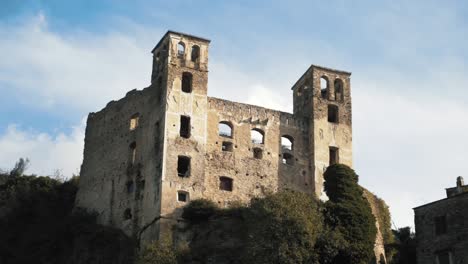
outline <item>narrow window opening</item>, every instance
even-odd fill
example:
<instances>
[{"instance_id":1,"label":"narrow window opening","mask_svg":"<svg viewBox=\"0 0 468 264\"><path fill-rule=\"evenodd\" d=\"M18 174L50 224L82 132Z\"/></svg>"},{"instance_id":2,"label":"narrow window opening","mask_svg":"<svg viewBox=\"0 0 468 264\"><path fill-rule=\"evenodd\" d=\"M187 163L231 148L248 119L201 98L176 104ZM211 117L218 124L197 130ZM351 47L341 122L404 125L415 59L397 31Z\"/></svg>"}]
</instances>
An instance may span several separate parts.
<instances>
[{"instance_id":1,"label":"narrow window opening","mask_svg":"<svg viewBox=\"0 0 468 264\"><path fill-rule=\"evenodd\" d=\"M437 235L441 235L447 233L447 226L446 221L446 217L445 215L443 216L439 216L434 219L435 225L435 234Z\"/></svg>"},{"instance_id":2,"label":"narrow window opening","mask_svg":"<svg viewBox=\"0 0 468 264\"><path fill-rule=\"evenodd\" d=\"M338 107L339 106L332 105L328 105L328 122L334 123L338 123L339 122Z\"/></svg>"},{"instance_id":3,"label":"narrow window opening","mask_svg":"<svg viewBox=\"0 0 468 264\"><path fill-rule=\"evenodd\" d=\"M184 72L182 75L182 91L186 93L191 93L192 91L192 74L188 72Z\"/></svg>"},{"instance_id":4,"label":"narrow window opening","mask_svg":"<svg viewBox=\"0 0 468 264\"><path fill-rule=\"evenodd\" d=\"M340 79L336 79L334 82L335 96L335 100L338 101L343 101L344 94L343 91L343 81Z\"/></svg>"},{"instance_id":5,"label":"narrow window opening","mask_svg":"<svg viewBox=\"0 0 468 264\"><path fill-rule=\"evenodd\" d=\"M437 256L438 264L452 264L451 259L450 252L448 251L445 251L437 253Z\"/></svg>"},{"instance_id":6,"label":"narrow window opening","mask_svg":"<svg viewBox=\"0 0 468 264\"><path fill-rule=\"evenodd\" d=\"M232 132L232 124L228 122L224 121L223 121L219 123L218 128L219 132L219 136L232 138L233 133Z\"/></svg>"},{"instance_id":7,"label":"narrow window opening","mask_svg":"<svg viewBox=\"0 0 468 264\"><path fill-rule=\"evenodd\" d=\"M187 202L189 199L189 194L187 192L183 191L178 191L177 198L178 201L181 202Z\"/></svg>"},{"instance_id":8,"label":"narrow window opening","mask_svg":"<svg viewBox=\"0 0 468 264\"><path fill-rule=\"evenodd\" d=\"M198 62L200 54L200 47L198 45L194 45L193 47L192 45L191 57L191 61L194 62Z\"/></svg>"},{"instance_id":9,"label":"narrow window opening","mask_svg":"<svg viewBox=\"0 0 468 264\"><path fill-rule=\"evenodd\" d=\"M264 132L262 130L258 129L252 129L251 132L251 139L252 143L257 144L264 144Z\"/></svg>"},{"instance_id":10,"label":"narrow window opening","mask_svg":"<svg viewBox=\"0 0 468 264\"><path fill-rule=\"evenodd\" d=\"M127 193L133 193L134 191L134 182L132 181L128 181L126 184Z\"/></svg>"},{"instance_id":11,"label":"narrow window opening","mask_svg":"<svg viewBox=\"0 0 468 264\"><path fill-rule=\"evenodd\" d=\"M288 153L283 153L282 163L288 165L294 165L294 156Z\"/></svg>"},{"instance_id":12,"label":"narrow window opening","mask_svg":"<svg viewBox=\"0 0 468 264\"><path fill-rule=\"evenodd\" d=\"M263 157L263 150L260 148L254 148L253 151L253 157L257 159L262 159Z\"/></svg>"},{"instance_id":13,"label":"narrow window opening","mask_svg":"<svg viewBox=\"0 0 468 264\"><path fill-rule=\"evenodd\" d=\"M233 146L232 142L222 142L222 151L226 151L231 152L233 151Z\"/></svg>"},{"instance_id":14,"label":"narrow window opening","mask_svg":"<svg viewBox=\"0 0 468 264\"><path fill-rule=\"evenodd\" d=\"M190 165L191 161L190 157L184 156L178 156L178 164L177 166L178 176L183 177L189 177L190 175Z\"/></svg>"},{"instance_id":15,"label":"narrow window opening","mask_svg":"<svg viewBox=\"0 0 468 264\"><path fill-rule=\"evenodd\" d=\"M137 113L133 115L132 116L130 120L130 130L132 131L136 129L138 127L139 123L139 114Z\"/></svg>"},{"instance_id":16,"label":"narrow window opening","mask_svg":"<svg viewBox=\"0 0 468 264\"><path fill-rule=\"evenodd\" d=\"M129 208L125 209L123 217L124 217L124 220L128 220L132 218L132 215L131 210L132 209Z\"/></svg>"},{"instance_id":17,"label":"narrow window opening","mask_svg":"<svg viewBox=\"0 0 468 264\"><path fill-rule=\"evenodd\" d=\"M177 53L179 57L183 57L185 53L185 44L183 42L179 42L177 46Z\"/></svg>"},{"instance_id":18,"label":"narrow window opening","mask_svg":"<svg viewBox=\"0 0 468 264\"><path fill-rule=\"evenodd\" d=\"M222 176L221 178L220 176L220 182L219 189L225 191L227 191L231 192L233 189L233 179L230 179L232 178Z\"/></svg>"},{"instance_id":19,"label":"narrow window opening","mask_svg":"<svg viewBox=\"0 0 468 264\"><path fill-rule=\"evenodd\" d=\"M324 76L323 75L320 79L320 83L321 93L322 98L327 99L328 97L328 93L329 83L328 79Z\"/></svg>"},{"instance_id":20,"label":"narrow window opening","mask_svg":"<svg viewBox=\"0 0 468 264\"><path fill-rule=\"evenodd\" d=\"M283 150L288 150L292 151L293 149L293 138L291 136L285 135L281 137L281 146Z\"/></svg>"},{"instance_id":21,"label":"narrow window opening","mask_svg":"<svg viewBox=\"0 0 468 264\"><path fill-rule=\"evenodd\" d=\"M184 138L189 138L190 136L191 128L190 121L190 117L188 116L181 116L180 123L180 136Z\"/></svg>"},{"instance_id":22,"label":"narrow window opening","mask_svg":"<svg viewBox=\"0 0 468 264\"><path fill-rule=\"evenodd\" d=\"M135 163L136 159L136 142L132 142L130 145L130 161L132 165Z\"/></svg>"},{"instance_id":23,"label":"narrow window opening","mask_svg":"<svg viewBox=\"0 0 468 264\"><path fill-rule=\"evenodd\" d=\"M335 147L330 147L329 150L329 165L333 165L339 163L339 149Z\"/></svg>"}]
</instances>

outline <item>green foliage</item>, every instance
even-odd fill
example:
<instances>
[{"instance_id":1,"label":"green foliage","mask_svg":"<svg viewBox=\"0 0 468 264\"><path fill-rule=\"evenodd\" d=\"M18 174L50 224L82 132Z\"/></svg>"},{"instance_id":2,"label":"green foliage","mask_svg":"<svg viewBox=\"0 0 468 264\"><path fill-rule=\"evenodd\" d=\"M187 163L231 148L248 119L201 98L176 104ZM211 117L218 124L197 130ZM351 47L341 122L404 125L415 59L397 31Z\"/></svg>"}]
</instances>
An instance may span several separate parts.
<instances>
[{"instance_id":1,"label":"green foliage","mask_svg":"<svg viewBox=\"0 0 468 264\"><path fill-rule=\"evenodd\" d=\"M311 196L303 193L289 191L286 191L273 194L261 199L253 199L246 216L248 236L246 252L247 263L309 263L315 259L314 248L316 240L322 228L322 220L318 201Z\"/></svg>"},{"instance_id":2,"label":"green foliage","mask_svg":"<svg viewBox=\"0 0 468 264\"><path fill-rule=\"evenodd\" d=\"M215 203L209 200L205 199L197 199L192 201L184 208L182 216L185 219L190 221L191 222L195 223L206 220L212 216L218 211L217 207Z\"/></svg>"},{"instance_id":3,"label":"green foliage","mask_svg":"<svg viewBox=\"0 0 468 264\"><path fill-rule=\"evenodd\" d=\"M164 241L160 243L158 242L149 243L141 253L137 261L137 264L177 264L177 256L171 244Z\"/></svg>"},{"instance_id":4,"label":"green foliage","mask_svg":"<svg viewBox=\"0 0 468 264\"><path fill-rule=\"evenodd\" d=\"M396 253L393 259L390 263L395 264L404 264L417 263L416 246L416 241L415 234L412 232L410 227L405 227L397 230L393 230L394 235L396 240L394 244L388 246L395 249Z\"/></svg>"},{"instance_id":5,"label":"green foliage","mask_svg":"<svg viewBox=\"0 0 468 264\"><path fill-rule=\"evenodd\" d=\"M329 199L326 203L326 213L325 220L330 229L341 234L346 246L338 250L339 252L331 263L344 263L367 264L373 257L373 249L377 230L375 224L375 219L367 199L363 195L363 190L358 184L358 177L354 171L346 165L338 164L329 167L325 173L325 182L324 186Z\"/></svg>"},{"instance_id":6,"label":"green foliage","mask_svg":"<svg viewBox=\"0 0 468 264\"><path fill-rule=\"evenodd\" d=\"M95 224L95 217L79 210L73 214L72 212L77 188L78 178L72 178L64 183L48 177L22 176L20 177L9 177L7 181L0 186L0 263L52 263L127 263L131 260L133 252L132 242L120 231Z\"/></svg>"}]
</instances>

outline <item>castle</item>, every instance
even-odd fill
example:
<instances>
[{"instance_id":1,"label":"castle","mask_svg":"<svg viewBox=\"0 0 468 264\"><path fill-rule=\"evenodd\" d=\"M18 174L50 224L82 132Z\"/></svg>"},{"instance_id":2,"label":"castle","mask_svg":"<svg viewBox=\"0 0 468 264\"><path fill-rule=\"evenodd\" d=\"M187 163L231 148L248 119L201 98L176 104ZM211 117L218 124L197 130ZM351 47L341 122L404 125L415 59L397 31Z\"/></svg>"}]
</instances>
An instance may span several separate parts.
<instances>
[{"instance_id":1,"label":"castle","mask_svg":"<svg viewBox=\"0 0 468 264\"><path fill-rule=\"evenodd\" d=\"M294 114L224 100L207 96L209 46L210 40L169 30L152 50L153 64L150 86L142 90L134 90L118 101L112 101L101 111L89 114L86 131L84 158L81 170L80 186L76 201L77 206L97 212L100 223L122 229L125 233L142 241L160 239L180 217L181 208L193 199L206 198L214 201L221 206L227 206L234 201L248 202L251 198L284 189L290 189L321 196L323 191L323 173L329 164L340 163L352 166L352 116L350 79L351 73L312 65L292 87Z\"/></svg>"}]
</instances>

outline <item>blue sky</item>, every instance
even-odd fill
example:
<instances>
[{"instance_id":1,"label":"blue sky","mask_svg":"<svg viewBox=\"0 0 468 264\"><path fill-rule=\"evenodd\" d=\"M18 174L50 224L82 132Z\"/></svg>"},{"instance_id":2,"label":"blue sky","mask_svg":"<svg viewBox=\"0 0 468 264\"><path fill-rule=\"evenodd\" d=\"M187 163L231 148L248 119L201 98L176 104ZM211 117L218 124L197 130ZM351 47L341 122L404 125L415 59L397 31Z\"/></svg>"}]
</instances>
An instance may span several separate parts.
<instances>
[{"instance_id":1,"label":"blue sky","mask_svg":"<svg viewBox=\"0 0 468 264\"><path fill-rule=\"evenodd\" d=\"M168 29L190 33L211 39L209 95L236 101L252 103L292 112L291 86L312 63L352 72L354 163L362 184L386 200L390 207L396 226L413 225L412 207L444 197L444 188L453 186L458 175L468 176L468 139L465 132L468 128L468 70L468 3L463 1L376 1L115 1L3 0L0 7L0 150L0 168L9 169L20 156L31 158L30 172L52 175L56 169L67 175L78 172L81 162L86 113L102 109L108 101L123 97L128 90L147 87L151 71L151 49Z\"/></svg>"}]
</instances>

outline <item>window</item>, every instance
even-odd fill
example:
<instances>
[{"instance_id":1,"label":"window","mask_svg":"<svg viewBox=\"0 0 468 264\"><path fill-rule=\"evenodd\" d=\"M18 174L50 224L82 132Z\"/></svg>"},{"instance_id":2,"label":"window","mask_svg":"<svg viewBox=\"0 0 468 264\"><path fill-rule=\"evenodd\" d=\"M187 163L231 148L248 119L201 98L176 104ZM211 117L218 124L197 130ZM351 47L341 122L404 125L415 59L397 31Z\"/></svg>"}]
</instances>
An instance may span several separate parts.
<instances>
[{"instance_id":1,"label":"window","mask_svg":"<svg viewBox=\"0 0 468 264\"><path fill-rule=\"evenodd\" d=\"M224 121L221 121L218 126L219 134L219 136L227 137L232 138L232 124L228 122Z\"/></svg>"},{"instance_id":2,"label":"window","mask_svg":"<svg viewBox=\"0 0 468 264\"><path fill-rule=\"evenodd\" d=\"M189 196L188 192L182 191L178 191L177 196L177 200L180 202L187 202L189 200Z\"/></svg>"},{"instance_id":3,"label":"window","mask_svg":"<svg viewBox=\"0 0 468 264\"><path fill-rule=\"evenodd\" d=\"M191 161L190 157L186 156L178 156L178 160L177 167L178 176L183 177L189 177L190 175L190 165Z\"/></svg>"},{"instance_id":4,"label":"window","mask_svg":"<svg viewBox=\"0 0 468 264\"><path fill-rule=\"evenodd\" d=\"M282 163L285 164L290 165L294 165L294 159L293 155L292 155L288 153L283 153Z\"/></svg>"},{"instance_id":5,"label":"window","mask_svg":"<svg viewBox=\"0 0 468 264\"><path fill-rule=\"evenodd\" d=\"M264 132L262 130L258 129L252 129L251 132L251 139L252 143L257 144L264 144Z\"/></svg>"},{"instance_id":6,"label":"window","mask_svg":"<svg viewBox=\"0 0 468 264\"><path fill-rule=\"evenodd\" d=\"M191 61L194 62L198 62L200 54L200 47L198 45L194 45L192 46L191 57Z\"/></svg>"},{"instance_id":7,"label":"window","mask_svg":"<svg viewBox=\"0 0 468 264\"><path fill-rule=\"evenodd\" d=\"M329 150L329 165L333 165L339 163L339 149L335 147L330 147Z\"/></svg>"},{"instance_id":8,"label":"window","mask_svg":"<svg viewBox=\"0 0 468 264\"><path fill-rule=\"evenodd\" d=\"M337 79L334 81L335 99L337 101L343 101L344 94L343 90L343 81L341 79Z\"/></svg>"},{"instance_id":9,"label":"window","mask_svg":"<svg viewBox=\"0 0 468 264\"><path fill-rule=\"evenodd\" d=\"M440 235L447 233L446 216L444 215L445 216L441 216L435 217L434 221L435 225L435 233L437 236Z\"/></svg>"},{"instance_id":10,"label":"window","mask_svg":"<svg viewBox=\"0 0 468 264\"><path fill-rule=\"evenodd\" d=\"M437 258L438 264L452 264L451 253L448 251L445 251L437 253Z\"/></svg>"},{"instance_id":11,"label":"window","mask_svg":"<svg viewBox=\"0 0 468 264\"><path fill-rule=\"evenodd\" d=\"M188 72L183 72L182 77L182 91L186 93L191 93L192 91L192 74Z\"/></svg>"},{"instance_id":12,"label":"window","mask_svg":"<svg viewBox=\"0 0 468 264\"><path fill-rule=\"evenodd\" d=\"M128 220L132 218L132 215L131 210L132 209L128 208L124 211L123 219L124 217L124 220Z\"/></svg>"},{"instance_id":13,"label":"window","mask_svg":"<svg viewBox=\"0 0 468 264\"><path fill-rule=\"evenodd\" d=\"M131 131L136 129L138 127L139 121L139 114L137 113L133 115L132 116L130 120L130 129Z\"/></svg>"},{"instance_id":14,"label":"window","mask_svg":"<svg viewBox=\"0 0 468 264\"><path fill-rule=\"evenodd\" d=\"M222 176L221 178L220 176L220 182L219 189L225 191L230 191L230 193L233 189L233 179L230 179L232 178Z\"/></svg>"},{"instance_id":15,"label":"window","mask_svg":"<svg viewBox=\"0 0 468 264\"><path fill-rule=\"evenodd\" d=\"M253 151L253 157L257 159L262 159L263 157L263 150L260 148L254 148Z\"/></svg>"},{"instance_id":16,"label":"window","mask_svg":"<svg viewBox=\"0 0 468 264\"><path fill-rule=\"evenodd\" d=\"M179 57L183 57L185 53L185 44L183 42L179 42L177 46L177 54Z\"/></svg>"},{"instance_id":17,"label":"window","mask_svg":"<svg viewBox=\"0 0 468 264\"><path fill-rule=\"evenodd\" d=\"M293 138L291 136L285 135L281 137L281 145L282 149L291 150L292 152L293 148Z\"/></svg>"},{"instance_id":18,"label":"window","mask_svg":"<svg viewBox=\"0 0 468 264\"><path fill-rule=\"evenodd\" d=\"M190 117L188 116L181 116L180 123L180 136L184 138L189 138L190 136L191 128L190 121Z\"/></svg>"},{"instance_id":19,"label":"window","mask_svg":"<svg viewBox=\"0 0 468 264\"><path fill-rule=\"evenodd\" d=\"M328 122L334 123L338 123L339 121L338 106L334 105L328 105Z\"/></svg>"},{"instance_id":20,"label":"window","mask_svg":"<svg viewBox=\"0 0 468 264\"><path fill-rule=\"evenodd\" d=\"M127 193L133 193L134 191L134 182L132 181L128 181L126 184Z\"/></svg>"},{"instance_id":21,"label":"window","mask_svg":"<svg viewBox=\"0 0 468 264\"><path fill-rule=\"evenodd\" d=\"M135 163L136 159L136 142L132 142L130 145L130 163L133 165Z\"/></svg>"},{"instance_id":22,"label":"window","mask_svg":"<svg viewBox=\"0 0 468 264\"><path fill-rule=\"evenodd\" d=\"M232 142L222 142L222 151L226 151L231 152L233 151L233 146Z\"/></svg>"},{"instance_id":23,"label":"window","mask_svg":"<svg viewBox=\"0 0 468 264\"><path fill-rule=\"evenodd\" d=\"M321 94L322 98L327 99L328 97L328 92L329 82L327 77L323 76L320 78L320 82Z\"/></svg>"}]
</instances>

